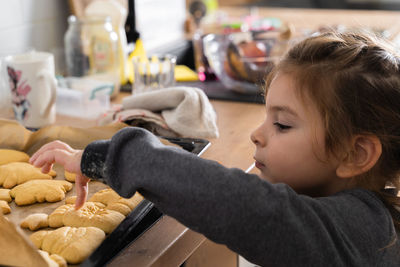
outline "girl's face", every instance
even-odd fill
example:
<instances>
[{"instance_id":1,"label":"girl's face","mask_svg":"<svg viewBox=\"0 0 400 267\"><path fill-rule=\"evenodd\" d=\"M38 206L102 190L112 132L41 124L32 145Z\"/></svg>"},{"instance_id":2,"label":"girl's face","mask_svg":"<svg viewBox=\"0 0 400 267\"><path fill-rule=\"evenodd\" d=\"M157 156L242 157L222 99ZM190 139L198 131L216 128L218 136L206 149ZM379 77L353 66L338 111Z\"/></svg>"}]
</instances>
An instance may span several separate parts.
<instances>
[{"instance_id":1,"label":"girl's face","mask_svg":"<svg viewBox=\"0 0 400 267\"><path fill-rule=\"evenodd\" d=\"M251 139L256 146L254 158L261 177L273 183L286 183L298 192L314 196L328 195L336 191L341 179L336 176L336 169L339 163L331 157L327 158L324 142L325 138L323 121L315 106L306 99L306 107L299 98L293 81L289 75L279 73L271 83L266 99L266 120L251 134Z\"/></svg>"}]
</instances>

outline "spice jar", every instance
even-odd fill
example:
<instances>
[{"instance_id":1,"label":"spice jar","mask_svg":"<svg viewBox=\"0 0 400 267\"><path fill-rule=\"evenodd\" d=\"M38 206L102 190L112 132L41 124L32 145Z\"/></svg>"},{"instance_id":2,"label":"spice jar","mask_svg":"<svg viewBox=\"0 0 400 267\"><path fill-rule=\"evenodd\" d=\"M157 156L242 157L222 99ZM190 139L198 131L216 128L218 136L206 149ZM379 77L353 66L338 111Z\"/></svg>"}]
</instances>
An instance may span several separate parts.
<instances>
[{"instance_id":1,"label":"spice jar","mask_svg":"<svg viewBox=\"0 0 400 267\"><path fill-rule=\"evenodd\" d=\"M112 26L110 17L106 16L92 16L79 19L74 16L68 17L69 27L64 37L65 47L65 52L67 67L67 73L69 76L80 77L84 76L91 79L103 81L107 83L112 82L114 86L111 96L112 97L119 93L120 81L120 69L118 47L118 37Z\"/></svg>"}]
</instances>

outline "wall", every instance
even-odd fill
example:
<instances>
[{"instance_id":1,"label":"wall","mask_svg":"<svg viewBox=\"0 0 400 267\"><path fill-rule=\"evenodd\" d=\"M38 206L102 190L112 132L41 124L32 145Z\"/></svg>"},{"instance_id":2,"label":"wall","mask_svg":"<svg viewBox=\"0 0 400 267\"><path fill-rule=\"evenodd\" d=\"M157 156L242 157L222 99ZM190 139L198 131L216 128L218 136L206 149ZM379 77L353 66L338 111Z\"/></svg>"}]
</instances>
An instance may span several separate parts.
<instances>
[{"instance_id":1,"label":"wall","mask_svg":"<svg viewBox=\"0 0 400 267\"><path fill-rule=\"evenodd\" d=\"M0 0L0 56L23 51L32 48L36 50L51 52L55 55L56 67L56 71L62 71L64 66L63 51L63 36L68 27L67 18L69 13L68 0Z\"/></svg>"},{"instance_id":2,"label":"wall","mask_svg":"<svg viewBox=\"0 0 400 267\"><path fill-rule=\"evenodd\" d=\"M0 0L0 59L6 55L24 52L30 50L45 51L53 53L55 57L55 65L57 73L61 73L65 70L63 43L63 36L68 27L67 18L69 13L68 0ZM0 114L10 112L11 104L10 97L10 93L7 86L7 80L4 71L1 67L1 60L0 63Z\"/></svg>"},{"instance_id":3,"label":"wall","mask_svg":"<svg viewBox=\"0 0 400 267\"><path fill-rule=\"evenodd\" d=\"M136 0L135 3L136 21L136 25L144 44L145 49L150 53L155 52L161 48L177 42L181 41L185 38L184 33L184 24L186 17L186 4L185 0Z\"/></svg>"}]
</instances>

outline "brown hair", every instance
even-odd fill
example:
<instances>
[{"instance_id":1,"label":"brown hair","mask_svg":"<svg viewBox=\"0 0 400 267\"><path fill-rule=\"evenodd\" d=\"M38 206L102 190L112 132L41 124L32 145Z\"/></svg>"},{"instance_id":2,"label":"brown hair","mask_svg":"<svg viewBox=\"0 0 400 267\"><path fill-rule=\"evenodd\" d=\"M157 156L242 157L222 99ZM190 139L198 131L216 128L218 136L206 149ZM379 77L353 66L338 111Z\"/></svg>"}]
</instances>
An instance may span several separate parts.
<instances>
[{"instance_id":1,"label":"brown hair","mask_svg":"<svg viewBox=\"0 0 400 267\"><path fill-rule=\"evenodd\" d=\"M322 116L325 126L325 145L329 155L336 155L340 150L350 153L348 144L352 137L358 134L376 135L382 144L382 153L376 165L367 173L354 179L359 186L376 192L390 207L394 204L400 205L400 199L396 195L400 187L399 177L400 169L400 58L389 44L373 35L365 33L338 33L330 32L308 38L293 46L282 60L269 76L266 83L266 89L278 72L292 75L299 89L300 95L309 99L314 103ZM388 194L384 189L388 184L395 189L396 194Z\"/></svg>"}]
</instances>

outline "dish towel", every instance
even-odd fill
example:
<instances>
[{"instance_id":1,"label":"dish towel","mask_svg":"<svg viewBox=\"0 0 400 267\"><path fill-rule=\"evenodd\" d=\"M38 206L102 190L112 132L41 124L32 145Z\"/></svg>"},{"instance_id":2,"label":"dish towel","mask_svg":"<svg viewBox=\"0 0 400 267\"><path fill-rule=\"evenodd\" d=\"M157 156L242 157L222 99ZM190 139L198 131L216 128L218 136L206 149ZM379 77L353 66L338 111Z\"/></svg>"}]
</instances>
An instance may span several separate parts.
<instances>
[{"instance_id":1,"label":"dish towel","mask_svg":"<svg viewBox=\"0 0 400 267\"><path fill-rule=\"evenodd\" d=\"M121 105L105 114L99 121L100 125L121 121L134 126L139 126L147 129L158 135L173 137L206 138L215 138L219 136L218 128L216 123L217 117L215 112L208 98L202 90L194 87L185 87L172 87L134 95L124 98Z\"/></svg>"}]
</instances>

